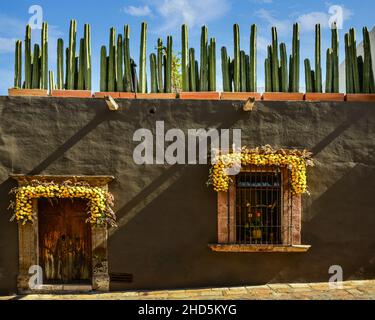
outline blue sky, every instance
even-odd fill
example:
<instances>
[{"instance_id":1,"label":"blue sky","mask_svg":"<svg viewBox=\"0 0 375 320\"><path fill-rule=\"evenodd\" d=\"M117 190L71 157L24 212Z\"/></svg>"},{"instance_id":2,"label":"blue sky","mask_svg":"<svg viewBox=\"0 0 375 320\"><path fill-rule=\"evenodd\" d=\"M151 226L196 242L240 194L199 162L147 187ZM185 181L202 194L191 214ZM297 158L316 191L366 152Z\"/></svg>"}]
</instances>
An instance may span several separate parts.
<instances>
[{"instance_id":1,"label":"blue sky","mask_svg":"<svg viewBox=\"0 0 375 320\"><path fill-rule=\"evenodd\" d=\"M189 26L189 44L199 52L200 27L204 24L208 25L209 36L215 37L217 42L218 87L221 88L220 47L225 45L231 54L233 50L232 29L233 23L240 24L241 47L249 52L249 26L254 23L258 25L258 85L263 86L264 70L263 66L266 47L270 42L270 30L273 25L278 26L279 42L285 42L289 54L291 48L292 24L297 21L301 23L301 85L303 85L303 71L302 64L304 58L314 59L314 24L319 21L323 26L322 33L322 57L325 64L324 53L330 43L330 32L328 28L328 21L333 14L328 11L336 5L343 9L343 28L340 32L340 60L344 59L343 35L351 27L356 27L358 40L362 39L361 30L364 25L372 29L374 25L375 0L354 1L344 0L333 1L309 0L145 0L136 1L108 0L103 1L77 0L52 1L2 0L0 4L0 94L4 95L13 84L14 40L24 38L24 29L31 16L28 9L33 5L40 5L43 10L43 19L50 24L49 36L50 52L49 69L56 71L56 43L58 38L63 38L66 45L69 32L69 21L73 18L78 20L78 36L82 36L84 23L90 23L92 27L93 79L93 89L97 91L99 83L99 60L100 46L108 43L110 26L114 26L122 33L124 24L129 24L131 28L131 55L137 62L139 46L140 26L142 21L148 22L148 54L153 51L158 37L165 39L168 34L173 36L175 50L180 52L180 25L186 22ZM40 42L40 30L33 30L33 41Z\"/></svg>"}]
</instances>

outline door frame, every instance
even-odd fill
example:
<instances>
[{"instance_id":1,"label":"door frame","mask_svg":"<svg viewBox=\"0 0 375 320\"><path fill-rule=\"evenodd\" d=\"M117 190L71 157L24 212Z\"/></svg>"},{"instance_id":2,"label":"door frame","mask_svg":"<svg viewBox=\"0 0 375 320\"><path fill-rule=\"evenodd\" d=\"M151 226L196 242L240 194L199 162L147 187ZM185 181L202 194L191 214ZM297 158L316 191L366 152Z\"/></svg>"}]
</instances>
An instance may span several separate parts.
<instances>
[{"instance_id":1,"label":"door frame","mask_svg":"<svg viewBox=\"0 0 375 320\"><path fill-rule=\"evenodd\" d=\"M109 291L109 283L110 281L108 267L108 245L107 247L108 235L107 226L91 226L92 264L92 278L91 285L85 285L59 284L55 285L45 284L39 285L35 288L30 288L29 283L30 278L36 271L29 272L30 267L35 266L39 266L39 253L38 210L38 199L33 199L33 211L34 219L33 223L18 224L18 236L19 262L17 282L18 293L54 292L59 291L88 291L92 290L101 291ZM69 180L77 182L84 182L93 187L101 187L108 190L108 184L115 178L112 176L74 176L70 175L42 176L12 175L11 177L17 180L19 186L24 186L29 184L34 180L48 182L53 181L57 183Z\"/></svg>"}]
</instances>

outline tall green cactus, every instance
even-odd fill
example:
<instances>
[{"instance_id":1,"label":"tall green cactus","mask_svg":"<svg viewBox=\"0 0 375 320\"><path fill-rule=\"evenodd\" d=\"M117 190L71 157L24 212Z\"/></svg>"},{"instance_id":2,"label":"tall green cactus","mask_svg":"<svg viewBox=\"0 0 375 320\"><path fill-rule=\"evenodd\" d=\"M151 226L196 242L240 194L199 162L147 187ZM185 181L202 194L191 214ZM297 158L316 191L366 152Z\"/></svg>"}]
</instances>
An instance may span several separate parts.
<instances>
[{"instance_id":1,"label":"tall green cactus","mask_svg":"<svg viewBox=\"0 0 375 320\"><path fill-rule=\"evenodd\" d=\"M271 69L272 61L271 63L272 57L272 48L273 47L269 46L267 48L267 57L265 60L265 92L271 92L273 91L272 84L272 67Z\"/></svg>"},{"instance_id":2,"label":"tall green cactus","mask_svg":"<svg viewBox=\"0 0 375 320\"><path fill-rule=\"evenodd\" d=\"M291 67L292 75L292 85L290 89L291 92L299 92L299 85L300 57L300 28L298 23L293 24L293 33L292 54L292 60L293 66Z\"/></svg>"},{"instance_id":3,"label":"tall green cactus","mask_svg":"<svg viewBox=\"0 0 375 320\"><path fill-rule=\"evenodd\" d=\"M108 72L107 59L107 55L106 46L102 46L101 49L101 53L100 76L100 91L102 92L106 92L108 88L107 86L108 82Z\"/></svg>"},{"instance_id":4,"label":"tall green cactus","mask_svg":"<svg viewBox=\"0 0 375 320\"><path fill-rule=\"evenodd\" d=\"M25 43L25 89L31 89L32 81L32 71L31 67L32 63L31 40L31 27L32 26L28 25L26 26Z\"/></svg>"},{"instance_id":5,"label":"tall green cactus","mask_svg":"<svg viewBox=\"0 0 375 320\"><path fill-rule=\"evenodd\" d=\"M158 92L157 73L156 56L153 52L151 55L150 53L150 66L151 84L151 91L152 93L156 93Z\"/></svg>"},{"instance_id":6,"label":"tall green cactus","mask_svg":"<svg viewBox=\"0 0 375 320\"><path fill-rule=\"evenodd\" d=\"M346 33L344 38L345 50L345 69L346 89L346 93L354 93L353 82L352 60L353 59L351 55L351 48L350 37L349 33Z\"/></svg>"},{"instance_id":7,"label":"tall green cactus","mask_svg":"<svg viewBox=\"0 0 375 320\"><path fill-rule=\"evenodd\" d=\"M215 38L211 38L210 40L209 51L209 91L216 91L216 40Z\"/></svg>"},{"instance_id":8,"label":"tall green cactus","mask_svg":"<svg viewBox=\"0 0 375 320\"><path fill-rule=\"evenodd\" d=\"M234 68L233 73L234 91L236 92L240 92L241 90L241 80L240 71L241 67L240 48L240 37L239 26L238 24L234 24L233 28L234 48Z\"/></svg>"},{"instance_id":9,"label":"tall green cactus","mask_svg":"<svg viewBox=\"0 0 375 320\"><path fill-rule=\"evenodd\" d=\"M64 44L63 39L59 38L57 42L57 89L60 90L64 89Z\"/></svg>"},{"instance_id":10,"label":"tall green cactus","mask_svg":"<svg viewBox=\"0 0 375 320\"><path fill-rule=\"evenodd\" d=\"M195 57L195 52L194 48L190 48L189 51L189 87L190 91L194 92L197 91L197 84L196 80L197 76L196 74Z\"/></svg>"},{"instance_id":11,"label":"tall green cactus","mask_svg":"<svg viewBox=\"0 0 375 320\"><path fill-rule=\"evenodd\" d=\"M200 53L200 80L199 91L208 91L208 30L206 26L201 27L201 32Z\"/></svg>"},{"instance_id":12,"label":"tall green cactus","mask_svg":"<svg viewBox=\"0 0 375 320\"><path fill-rule=\"evenodd\" d=\"M125 25L124 28L124 88L125 92L130 92L132 91L134 87L132 84L131 64L130 59L130 29L129 25Z\"/></svg>"},{"instance_id":13,"label":"tall green cactus","mask_svg":"<svg viewBox=\"0 0 375 320\"><path fill-rule=\"evenodd\" d=\"M182 27L182 57L181 61L182 65L181 64L182 80L182 90L185 91L189 91L189 72L188 68L189 60L189 56L188 49L189 51L188 40L188 28L186 24L183 24Z\"/></svg>"},{"instance_id":14,"label":"tall green cactus","mask_svg":"<svg viewBox=\"0 0 375 320\"><path fill-rule=\"evenodd\" d=\"M363 92L366 93L375 93L375 89L374 76L372 65L371 49L370 38L369 33L367 27L363 27L363 46L364 52L363 73Z\"/></svg>"},{"instance_id":15,"label":"tall green cactus","mask_svg":"<svg viewBox=\"0 0 375 320\"><path fill-rule=\"evenodd\" d=\"M66 89L70 90L74 90L75 65L76 49L76 39L77 25L76 20L71 20L70 24L69 41L68 61L67 70L66 69L67 75L67 87Z\"/></svg>"},{"instance_id":16,"label":"tall green cactus","mask_svg":"<svg viewBox=\"0 0 375 320\"><path fill-rule=\"evenodd\" d=\"M240 91L242 92L246 92L247 88L246 87L246 55L244 50L241 50L240 53Z\"/></svg>"},{"instance_id":17,"label":"tall green cactus","mask_svg":"<svg viewBox=\"0 0 375 320\"><path fill-rule=\"evenodd\" d=\"M147 45L146 40L147 42L147 24L144 22L142 22L141 29L141 36L139 66L139 83L138 92L142 93L146 93L146 84L147 80L146 71L146 61Z\"/></svg>"},{"instance_id":18,"label":"tall green cactus","mask_svg":"<svg viewBox=\"0 0 375 320\"><path fill-rule=\"evenodd\" d=\"M34 44L33 62L32 79L32 89L39 89L40 87L40 48L38 44Z\"/></svg>"},{"instance_id":19,"label":"tall green cactus","mask_svg":"<svg viewBox=\"0 0 375 320\"><path fill-rule=\"evenodd\" d=\"M163 71L163 42L161 38L158 38L157 43L157 72L158 88L159 92L164 92L164 88Z\"/></svg>"},{"instance_id":20,"label":"tall green cactus","mask_svg":"<svg viewBox=\"0 0 375 320\"><path fill-rule=\"evenodd\" d=\"M15 49L15 63L14 82L14 88L18 88L21 89L22 85L22 41L18 40L16 42Z\"/></svg>"},{"instance_id":21,"label":"tall green cactus","mask_svg":"<svg viewBox=\"0 0 375 320\"><path fill-rule=\"evenodd\" d=\"M41 89L43 89L47 90L48 88L48 24L44 21L42 25L41 40L41 75L40 73L41 79L41 84L40 82Z\"/></svg>"},{"instance_id":22,"label":"tall green cactus","mask_svg":"<svg viewBox=\"0 0 375 320\"><path fill-rule=\"evenodd\" d=\"M251 27L250 44L250 60L249 81L249 91L252 92L256 92L257 90L257 27L254 23Z\"/></svg>"},{"instance_id":23,"label":"tall green cactus","mask_svg":"<svg viewBox=\"0 0 375 320\"><path fill-rule=\"evenodd\" d=\"M327 48L326 61L326 79L325 92L328 93L332 93L332 88L333 82L332 84L333 68L333 52L331 48L329 48L328 50Z\"/></svg>"},{"instance_id":24,"label":"tall green cactus","mask_svg":"<svg viewBox=\"0 0 375 320\"><path fill-rule=\"evenodd\" d=\"M227 51L226 47L222 47L221 50L221 61L222 75L223 91L225 92L229 92L230 90L230 77L229 64Z\"/></svg>"},{"instance_id":25,"label":"tall green cactus","mask_svg":"<svg viewBox=\"0 0 375 320\"><path fill-rule=\"evenodd\" d=\"M49 91L51 94L52 90L56 90L55 89L54 74L52 70L50 70L49 73Z\"/></svg>"},{"instance_id":26,"label":"tall green cactus","mask_svg":"<svg viewBox=\"0 0 375 320\"><path fill-rule=\"evenodd\" d=\"M91 27L89 24L85 24L84 27L84 89L87 90L91 90L92 88L92 71L91 50Z\"/></svg>"},{"instance_id":27,"label":"tall green cactus","mask_svg":"<svg viewBox=\"0 0 375 320\"><path fill-rule=\"evenodd\" d=\"M357 46L355 29L351 28L349 31L349 40L348 38L349 44L349 50L348 52L351 63L350 62L351 67L350 69L352 73L353 89L352 91L355 93L360 93L361 91L361 83L362 79L360 80L358 67L357 60L357 50L356 46Z\"/></svg>"},{"instance_id":28,"label":"tall green cactus","mask_svg":"<svg viewBox=\"0 0 375 320\"><path fill-rule=\"evenodd\" d=\"M308 93L313 92L312 75L311 65L309 59L305 59L304 61L305 71L305 80L306 92Z\"/></svg>"},{"instance_id":29,"label":"tall green cactus","mask_svg":"<svg viewBox=\"0 0 375 320\"><path fill-rule=\"evenodd\" d=\"M117 62L116 56L117 58L116 41L116 30L113 26L110 30L109 50L108 71L108 91L111 92L115 92L116 90L117 74L116 66Z\"/></svg>"},{"instance_id":30,"label":"tall green cactus","mask_svg":"<svg viewBox=\"0 0 375 320\"><path fill-rule=\"evenodd\" d=\"M277 31L276 27L272 27L272 66L271 64L272 72L272 88L273 92L278 92L280 91L279 84L279 67L278 48L278 44Z\"/></svg>"},{"instance_id":31,"label":"tall green cactus","mask_svg":"<svg viewBox=\"0 0 375 320\"><path fill-rule=\"evenodd\" d=\"M117 40L117 59L116 63L117 75L117 81L116 88L118 92L123 92L124 90L124 80L123 73L124 75L123 68L123 39L121 34L119 34Z\"/></svg>"},{"instance_id":32,"label":"tall green cactus","mask_svg":"<svg viewBox=\"0 0 375 320\"><path fill-rule=\"evenodd\" d=\"M84 48L84 40L82 37L80 40L79 55L78 64L79 62L78 75L78 83L77 88L74 89L83 90L84 88L84 79L85 75L84 64L84 53L85 55Z\"/></svg>"},{"instance_id":33,"label":"tall green cactus","mask_svg":"<svg viewBox=\"0 0 375 320\"><path fill-rule=\"evenodd\" d=\"M332 92L334 93L338 93L339 91L339 46L338 29L336 23L334 23L331 30L332 34L332 78L333 76L332 83Z\"/></svg>"},{"instance_id":34,"label":"tall green cactus","mask_svg":"<svg viewBox=\"0 0 375 320\"><path fill-rule=\"evenodd\" d=\"M288 59L287 54L286 47L285 43L281 43L280 46L280 71L281 69L280 76L280 91L283 92L288 92Z\"/></svg>"},{"instance_id":35,"label":"tall green cactus","mask_svg":"<svg viewBox=\"0 0 375 320\"><path fill-rule=\"evenodd\" d=\"M315 29L315 91L319 93L323 92L322 91L322 79L321 58L321 31L320 24L316 24Z\"/></svg>"},{"instance_id":36,"label":"tall green cactus","mask_svg":"<svg viewBox=\"0 0 375 320\"><path fill-rule=\"evenodd\" d=\"M167 93L171 93L172 91L172 73L173 53L173 41L172 36L167 36L167 40L166 59L166 64L165 68L166 72L165 83L165 92Z\"/></svg>"}]
</instances>

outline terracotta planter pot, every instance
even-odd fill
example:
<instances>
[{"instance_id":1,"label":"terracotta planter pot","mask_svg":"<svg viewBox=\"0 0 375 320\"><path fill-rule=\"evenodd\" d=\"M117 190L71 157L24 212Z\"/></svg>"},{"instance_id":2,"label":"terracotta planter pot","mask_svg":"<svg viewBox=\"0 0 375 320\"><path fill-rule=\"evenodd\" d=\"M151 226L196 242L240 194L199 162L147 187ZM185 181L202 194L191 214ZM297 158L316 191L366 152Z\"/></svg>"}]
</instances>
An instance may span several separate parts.
<instances>
[{"instance_id":1,"label":"terracotta planter pot","mask_svg":"<svg viewBox=\"0 0 375 320\"><path fill-rule=\"evenodd\" d=\"M220 98L222 100L243 100L245 101L249 99L250 98L254 98L257 100L261 100L262 95L260 93L254 92L222 92Z\"/></svg>"},{"instance_id":2,"label":"terracotta planter pot","mask_svg":"<svg viewBox=\"0 0 375 320\"><path fill-rule=\"evenodd\" d=\"M305 100L308 101L344 101L345 95L342 93L306 93L305 96Z\"/></svg>"},{"instance_id":3,"label":"terracotta planter pot","mask_svg":"<svg viewBox=\"0 0 375 320\"><path fill-rule=\"evenodd\" d=\"M220 98L220 93L218 92L180 92L179 97L180 99L193 100L219 100Z\"/></svg>"},{"instance_id":4,"label":"terracotta planter pot","mask_svg":"<svg viewBox=\"0 0 375 320\"><path fill-rule=\"evenodd\" d=\"M346 94L346 96L345 100L347 101L351 101L368 102L375 102L375 94Z\"/></svg>"},{"instance_id":5,"label":"terracotta planter pot","mask_svg":"<svg viewBox=\"0 0 375 320\"><path fill-rule=\"evenodd\" d=\"M136 99L176 99L176 93L145 93L147 94L141 93L136 93Z\"/></svg>"},{"instance_id":6,"label":"terracotta planter pot","mask_svg":"<svg viewBox=\"0 0 375 320\"><path fill-rule=\"evenodd\" d=\"M84 98L91 98L92 96L92 95L91 91L87 90L52 90L51 95L53 97L61 97Z\"/></svg>"},{"instance_id":7,"label":"terracotta planter pot","mask_svg":"<svg viewBox=\"0 0 375 320\"><path fill-rule=\"evenodd\" d=\"M37 96L46 97L48 96L48 92L47 90L39 89L21 89L11 88L9 89L8 90L8 95L11 96Z\"/></svg>"},{"instance_id":8,"label":"terracotta planter pot","mask_svg":"<svg viewBox=\"0 0 375 320\"><path fill-rule=\"evenodd\" d=\"M304 94L303 93L295 92L266 92L264 93L263 94L262 99L266 101L302 101L303 99Z\"/></svg>"},{"instance_id":9,"label":"terracotta planter pot","mask_svg":"<svg viewBox=\"0 0 375 320\"><path fill-rule=\"evenodd\" d=\"M110 96L115 99L120 98L120 92L95 92L94 95L95 98L104 98Z\"/></svg>"},{"instance_id":10,"label":"terracotta planter pot","mask_svg":"<svg viewBox=\"0 0 375 320\"><path fill-rule=\"evenodd\" d=\"M120 99L135 99L135 92L120 92Z\"/></svg>"}]
</instances>

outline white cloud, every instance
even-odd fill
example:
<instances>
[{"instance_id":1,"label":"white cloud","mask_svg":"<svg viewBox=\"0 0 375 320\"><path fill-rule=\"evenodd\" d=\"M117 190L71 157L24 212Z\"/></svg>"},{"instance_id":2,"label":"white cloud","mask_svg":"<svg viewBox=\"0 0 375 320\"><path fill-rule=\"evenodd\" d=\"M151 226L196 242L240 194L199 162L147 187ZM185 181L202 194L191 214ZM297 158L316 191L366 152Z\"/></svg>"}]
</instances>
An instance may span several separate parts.
<instances>
[{"instance_id":1,"label":"white cloud","mask_svg":"<svg viewBox=\"0 0 375 320\"><path fill-rule=\"evenodd\" d=\"M265 9L261 9L255 12L255 14L262 19L267 23L269 28L273 27L277 27L278 33L282 34L286 34L290 33L290 29L292 28L291 20L290 22L288 19L278 19L275 17L271 11Z\"/></svg>"},{"instance_id":2,"label":"white cloud","mask_svg":"<svg viewBox=\"0 0 375 320\"><path fill-rule=\"evenodd\" d=\"M309 12L311 13L304 14L298 17L297 20L300 24L301 26L301 30L306 31L311 31L315 30L315 26L316 24L320 24L322 29L323 28L328 28L329 24L328 22L329 20L329 16L327 13L321 12Z\"/></svg>"},{"instance_id":3,"label":"white cloud","mask_svg":"<svg viewBox=\"0 0 375 320\"><path fill-rule=\"evenodd\" d=\"M155 9L161 17L166 18L161 21L165 21L160 27L158 31L159 32L174 30L175 28L183 23L187 24L191 27L197 25L202 25L223 16L229 9L228 0L202 0L198 1L180 0L163 0L162 2L150 1L155 5Z\"/></svg>"},{"instance_id":4,"label":"white cloud","mask_svg":"<svg viewBox=\"0 0 375 320\"><path fill-rule=\"evenodd\" d=\"M129 6L124 8L124 12L130 15L138 17L148 16L150 17L152 16L152 12L149 6L147 5L143 6L138 6L140 7L133 6Z\"/></svg>"}]
</instances>

